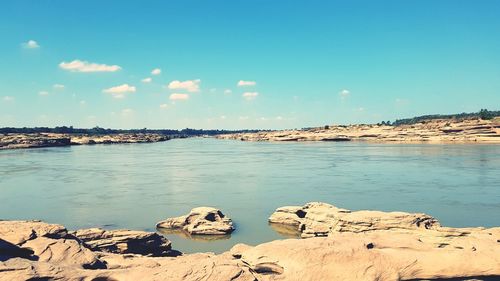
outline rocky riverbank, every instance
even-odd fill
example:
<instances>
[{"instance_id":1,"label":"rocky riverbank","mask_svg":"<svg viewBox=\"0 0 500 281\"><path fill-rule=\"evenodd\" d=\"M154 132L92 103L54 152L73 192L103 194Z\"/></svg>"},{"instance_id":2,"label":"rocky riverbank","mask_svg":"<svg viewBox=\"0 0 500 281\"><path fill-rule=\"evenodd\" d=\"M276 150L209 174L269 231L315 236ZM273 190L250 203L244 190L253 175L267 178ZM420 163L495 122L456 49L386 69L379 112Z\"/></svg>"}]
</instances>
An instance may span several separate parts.
<instances>
[{"instance_id":1,"label":"rocky riverbank","mask_svg":"<svg viewBox=\"0 0 500 281\"><path fill-rule=\"evenodd\" d=\"M274 241L254 246L239 244L223 254L202 253L182 255L173 249L168 240L154 233L124 230L107 231L99 229L80 230L71 232L60 225L43 223L39 221L0 221L0 280L253 280L429 280L500 280L500 228L454 228L442 227L436 219L428 215L399 212L358 211L354 212L323 203L312 202L302 206L280 207L269 219L271 223L289 227L308 239L291 239Z\"/></svg>"},{"instance_id":2,"label":"rocky riverbank","mask_svg":"<svg viewBox=\"0 0 500 281\"><path fill-rule=\"evenodd\" d=\"M347 126L339 125L333 125L316 128L297 130L269 131L254 133L232 134L219 135L217 138L222 139L232 139L246 141L354 141L386 142L399 143L416 143L420 142L433 143L500 143L500 117L491 120L471 119L460 120L448 119L438 119L425 121L411 125L390 126L386 125L351 125Z\"/></svg>"},{"instance_id":3,"label":"rocky riverbank","mask_svg":"<svg viewBox=\"0 0 500 281\"><path fill-rule=\"evenodd\" d=\"M167 136L158 134L124 134L102 135L70 134L37 133L36 133L32 134L0 134L0 149L9 149L32 148L80 145L105 144L128 143L146 143L166 141L171 138Z\"/></svg>"}]
</instances>

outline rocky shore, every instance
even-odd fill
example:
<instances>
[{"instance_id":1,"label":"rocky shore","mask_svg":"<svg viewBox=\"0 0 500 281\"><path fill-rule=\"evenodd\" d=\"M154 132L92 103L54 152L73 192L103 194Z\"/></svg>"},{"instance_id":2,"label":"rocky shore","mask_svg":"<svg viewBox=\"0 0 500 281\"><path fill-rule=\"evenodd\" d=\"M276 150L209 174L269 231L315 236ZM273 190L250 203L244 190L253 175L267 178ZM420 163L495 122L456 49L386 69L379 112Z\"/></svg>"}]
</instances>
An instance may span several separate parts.
<instances>
[{"instance_id":1,"label":"rocky shore","mask_svg":"<svg viewBox=\"0 0 500 281\"><path fill-rule=\"evenodd\" d=\"M390 126L386 125L333 125L316 128L297 130L269 131L254 133L232 134L219 135L217 138L222 139L232 139L246 141L335 141L333 142L352 141L388 142L397 143L417 143L421 142L432 143L500 143L500 117L491 120L473 119L458 120L450 119L437 119L425 121L411 125Z\"/></svg>"},{"instance_id":2,"label":"rocky shore","mask_svg":"<svg viewBox=\"0 0 500 281\"><path fill-rule=\"evenodd\" d=\"M69 134L38 133L32 134L0 134L0 149L9 149L32 148L80 145L105 144L128 143L146 143L166 141L171 138L167 136L158 134L124 134L102 135Z\"/></svg>"},{"instance_id":3,"label":"rocky shore","mask_svg":"<svg viewBox=\"0 0 500 281\"><path fill-rule=\"evenodd\" d=\"M0 280L210 280L390 280L500 280L500 228L454 228L442 227L436 219L428 215L399 212L351 211L323 203L313 202L302 206L290 206L277 209L269 219L272 224L290 228L307 239L294 239L278 240L254 246L238 244L228 251L218 255L210 253L182 254L173 250L170 242L159 234L139 231L90 229L70 232L60 225L34 221L0 221Z\"/></svg>"}]
</instances>

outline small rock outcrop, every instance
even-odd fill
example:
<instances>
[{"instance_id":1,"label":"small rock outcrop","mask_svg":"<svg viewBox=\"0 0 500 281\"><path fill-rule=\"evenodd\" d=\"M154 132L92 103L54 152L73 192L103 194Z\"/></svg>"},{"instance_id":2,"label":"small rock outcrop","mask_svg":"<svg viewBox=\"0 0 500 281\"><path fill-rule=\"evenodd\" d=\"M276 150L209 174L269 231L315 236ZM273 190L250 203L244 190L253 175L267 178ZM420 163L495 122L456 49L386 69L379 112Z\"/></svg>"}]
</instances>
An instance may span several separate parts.
<instances>
[{"instance_id":1,"label":"small rock outcrop","mask_svg":"<svg viewBox=\"0 0 500 281\"><path fill-rule=\"evenodd\" d=\"M329 236L330 233L337 232L353 232L355 233L378 230L408 230L421 228L430 229L440 227L439 222L434 218L425 214L419 213L392 212L370 211L359 211L351 212L350 210L342 209L326 203L318 202L312 202L302 206L289 206L278 208L269 218L270 223L285 225L295 227L301 234L303 238L322 236Z\"/></svg>"},{"instance_id":2,"label":"small rock outcrop","mask_svg":"<svg viewBox=\"0 0 500 281\"><path fill-rule=\"evenodd\" d=\"M159 222L156 226L158 229L181 230L193 235L223 235L230 234L234 229L232 220L224 215L219 209L208 207L199 207L191 210L188 215L172 218Z\"/></svg>"},{"instance_id":3,"label":"small rock outcrop","mask_svg":"<svg viewBox=\"0 0 500 281\"><path fill-rule=\"evenodd\" d=\"M78 230L71 233L82 241L92 250L112 253L125 254L137 254L151 256L168 256L175 255L171 248L171 242L163 236L150 232L126 230L105 230L97 228Z\"/></svg>"}]
</instances>

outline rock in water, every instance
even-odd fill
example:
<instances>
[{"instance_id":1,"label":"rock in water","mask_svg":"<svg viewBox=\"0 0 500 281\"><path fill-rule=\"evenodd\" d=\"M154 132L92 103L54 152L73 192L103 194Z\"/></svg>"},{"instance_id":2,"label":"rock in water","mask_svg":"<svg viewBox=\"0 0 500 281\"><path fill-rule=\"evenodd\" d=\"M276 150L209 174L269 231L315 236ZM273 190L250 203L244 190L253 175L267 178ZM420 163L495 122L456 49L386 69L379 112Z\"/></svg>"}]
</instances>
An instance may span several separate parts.
<instances>
[{"instance_id":1,"label":"rock in water","mask_svg":"<svg viewBox=\"0 0 500 281\"><path fill-rule=\"evenodd\" d=\"M171 242L163 236L150 232L126 230L105 230L98 228L93 228L89 229L78 230L71 233L81 240L92 250L112 253L127 254L136 254L152 256L170 256L175 254L171 250Z\"/></svg>"},{"instance_id":2,"label":"rock in water","mask_svg":"<svg viewBox=\"0 0 500 281\"><path fill-rule=\"evenodd\" d=\"M329 204L320 202L312 202L302 206L289 206L278 208L270 217L268 222L272 223L293 226L300 232L303 238L323 236L330 236L331 233L340 232L352 232L357 233L378 230L410 230L422 228L425 229L432 229L440 227L439 222L434 218L428 215L420 213L391 212L371 211L358 211L352 212L349 210L341 209Z\"/></svg>"},{"instance_id":3,"label":"rock in water","mask_svg":"<svg viewBox=\"0 0 500 281\"><path fill-rule=\"evenodd\" d=\"M231 233L234 229L232 220L224 215L219 209L208 207L199 207L191 210L188 215L168 219L157 223L156 227L160 229L179 230L185 231L192 235L223 235Z\"/></svg>"},{"instance_id":4,"label":"rock in water","mask_svg":"<svg viewBox=\"0 0 500 281\"><path fill-rule=\"evenodd\" d=\"M392 220L395 214L378 212L362 214L369 211L351 212L326 204L313 204L306 207L292 207L284 209L277 219L297 226L303 223L303 218L314 217L311 223L315 222L331 230L326 237L278 240L254 246L238 244L229 251L218 255L211 253L188 254L176 257L152 257L143 255L114 253L92 250L81 240L86 239L89 242L101 240L105 236L129 237L138 235L112 233L97 229L79 231L81 239L67 232L63 226L31 221L0 221L0 238L6 242L0 245L0 258L2 250L8 254L0 262L0 281L25 280L154 280L190 281L209 280L260 281L282 280L301 281L331 280L356 281L433 280L500 280L500 228L448 228L439 226L426 216L416 216L396 215L401 221L400 227ZM336 216L345 221L338 226L329 226L329 222L340 223ZM293 213L295 217L292 221L285 218Z\"/></svg>"}]
</instances>

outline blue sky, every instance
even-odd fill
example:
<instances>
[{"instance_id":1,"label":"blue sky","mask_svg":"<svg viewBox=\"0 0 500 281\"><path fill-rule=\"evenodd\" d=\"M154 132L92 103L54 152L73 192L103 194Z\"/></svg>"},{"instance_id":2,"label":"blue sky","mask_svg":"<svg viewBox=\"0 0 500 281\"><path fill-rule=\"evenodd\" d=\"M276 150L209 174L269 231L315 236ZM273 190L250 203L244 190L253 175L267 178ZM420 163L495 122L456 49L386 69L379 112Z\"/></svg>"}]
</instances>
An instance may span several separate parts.
<instances>
[{"instance_id":1,"label":"blue sky","mask_svg":"<svg viewBox=\"0 0 500 281\"><path fill-rule=\"evenodd\" d=\"M491 0L473 1L450 0L430 1L322 1L266 0L92 1L4 0L0 5L0 126L45 126L72 125L76 127L153 128L296 128L329 124L367 123L425 114L468 112L477 111L481 108L500 109L500 1ZM151 74L157 67L162 73Z\"/></svg>"}]
</instances>

